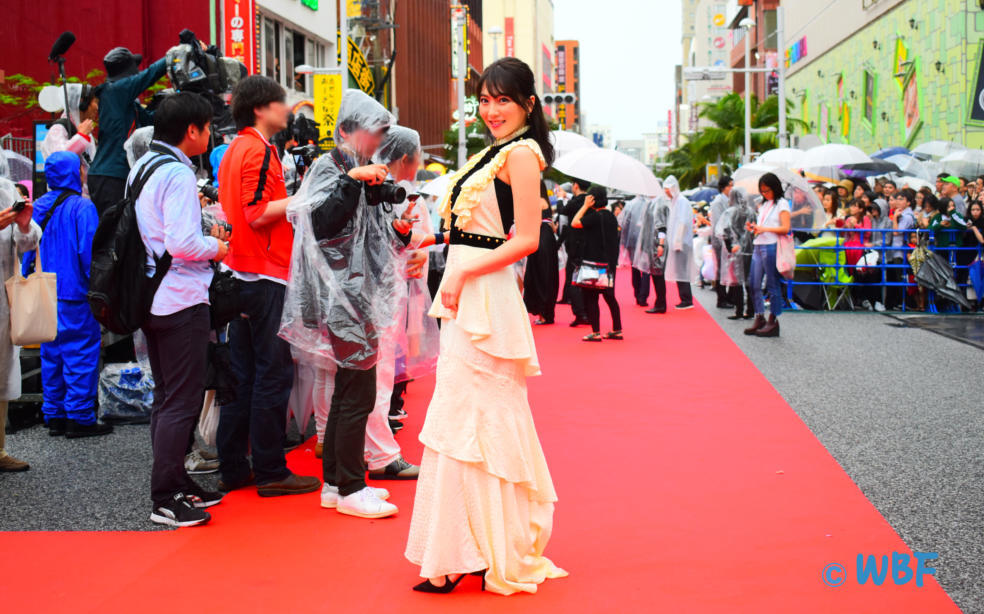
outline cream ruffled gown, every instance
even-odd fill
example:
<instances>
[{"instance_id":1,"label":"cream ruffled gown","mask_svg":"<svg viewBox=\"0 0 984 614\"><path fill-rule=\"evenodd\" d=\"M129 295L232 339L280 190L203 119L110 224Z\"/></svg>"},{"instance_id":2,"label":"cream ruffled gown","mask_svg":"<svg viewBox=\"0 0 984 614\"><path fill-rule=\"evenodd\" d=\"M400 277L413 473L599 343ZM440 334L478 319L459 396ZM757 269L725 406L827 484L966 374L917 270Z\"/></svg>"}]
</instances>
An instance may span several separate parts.
<instances>
[{"instance_id":1,"label":"cream ruffled gown","mask_svg":"<svg viewBox=\"0 0 984 614\"><path fill-rule=\"evenodd\" d=\"M511 265L466 282L460 296L457 316L436 300L429 315L443 319L435 389L419 439L425 445L405 557L421 567L420 576L427 578L486 570L486 590L506 595L521 591L534 592L543 580L568 575L542 554L551 535L554 504L557 498L536 431L528 402L526 378L540 373L530 322ZM466 232L505 238L492 178L512 147L527 145L539 155L535 142L526 140L507 146L486 168L476 174L466 183L480 186L472 192L471 205L454 206ZM451 245L445 270L450 271L463 262L486 254L488 250L464 245Z\"/></svg>"}]
</instances>

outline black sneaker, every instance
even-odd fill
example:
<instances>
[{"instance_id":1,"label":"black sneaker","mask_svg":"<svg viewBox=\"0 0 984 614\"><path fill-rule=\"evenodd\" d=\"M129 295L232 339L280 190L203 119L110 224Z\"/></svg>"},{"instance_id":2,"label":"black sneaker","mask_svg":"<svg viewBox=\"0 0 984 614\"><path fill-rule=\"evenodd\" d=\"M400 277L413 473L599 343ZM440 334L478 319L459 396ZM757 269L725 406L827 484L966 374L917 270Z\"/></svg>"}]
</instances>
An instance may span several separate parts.
<instances>
[{"instance_id":1,"label":"black sneaker","mask_svg":"<svg viewBox=\"0 0 984 614\"><path fill-rule=\"evenodd\" d=\"M156 507L150 515L150 520L155 523L172 527L189 527L207 523L211 517L208 513L196 508L187 499L184 494L178 493L173 496L166 504Z\"/></svg>"},{"instance_id":2,"label":"black sneaker","mask_svg":"<svg viewBox=\"0 0 984 614\"><path fill-rule=\"evenodd\" d=\"M201 509L210 507L216 505L222 501L224 494L220 492L212 491L208 491L204 489L196 483L192 483L185 491L185 498L196 508Z\"/></svg>"},{"instance_id":3,"label":"black sneaker","mask_svg":"<svg viewBox=\"0 0 984 614\"><path fill-rule=\"evenodd\" d=\"M106 435L113 432L113 425L97 422L87 425L82 425L71 419L66 420L66 430L65 434L66 438L80 438Z\"/></svg>"},{"instance_id":4,"label":"black sneaker","mask_svg":"<svg viewBox=\"0 0 984 614\"><path fill-rule=\"evenodd\" d=\"M682 302L676 305L675 304L675 309L679 310L683 310L692 309L693 307L693 303L684 303Z\"/></svg>"},{"instance_id":5,"label":"black sneaker","mask_svg":"<svg viewBox=\"0 0 984 614\"><path fill-rule=\"evenodd\" d=\"M66 435L66 427L67 418L50 418L47 424L49 430L48 435L54 437Z\"/></svg>"}]
</instances>

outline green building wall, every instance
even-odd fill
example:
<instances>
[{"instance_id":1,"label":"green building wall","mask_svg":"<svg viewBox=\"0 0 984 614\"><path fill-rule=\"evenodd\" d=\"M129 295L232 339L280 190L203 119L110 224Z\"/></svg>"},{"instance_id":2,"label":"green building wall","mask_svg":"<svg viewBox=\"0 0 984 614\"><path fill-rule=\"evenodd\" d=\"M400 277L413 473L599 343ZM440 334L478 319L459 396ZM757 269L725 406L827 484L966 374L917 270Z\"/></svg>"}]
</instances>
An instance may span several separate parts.
<instances>
[{"instance_id":1,"label":"green building wall","mask_svg":"<svg viewBox=\"0 0 984 614\"><path fill-rule=\"evenodd\" d=\"M974 0L908 0L817 58L811 58L807 39L807 56L799 62L811 61L786 80L787 95L797 104L792 116L804 119L811 127L806 131L822 138L820 120L822 104L828 108L828 131L826 142L852 144L869 153L881 148L900 145L912 147L928 140L950 140L975 148L984 148L984 123L970 120L971 97L975 92L984 33L984 13ZM921 124L910 138L906 138L903 102L903 77L895 77L900 71L915 79ZM873 122L864 118L865 71L873 76ZM906 46L912 64L896 71L895 56L897 38ZM842 96L838 92L837 79L843 79ZM909 24L914 19L915 29Z\"/></svg>"}]
</instances>

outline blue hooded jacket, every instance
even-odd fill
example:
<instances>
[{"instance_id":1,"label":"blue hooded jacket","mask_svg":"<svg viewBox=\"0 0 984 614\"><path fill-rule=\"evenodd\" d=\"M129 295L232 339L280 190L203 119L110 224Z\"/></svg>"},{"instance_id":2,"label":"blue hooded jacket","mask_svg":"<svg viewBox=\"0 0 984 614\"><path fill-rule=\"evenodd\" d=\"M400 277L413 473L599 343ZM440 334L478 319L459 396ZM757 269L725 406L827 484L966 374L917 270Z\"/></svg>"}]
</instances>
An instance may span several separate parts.
<instances>
[{"instance_id":1,"label":"blue hooded jacket","mask_svg":"<svg viewBox=\"0 0 984 614\"><path fill-rule=\"evenodd\" d=\"M98 214L95 205L89 200L79 195L82 189L79 157L74 153L63 151L50 154L45 163L45 172L49 191L34 203L32 219L40 225L57 198L66 190L73 193L60 204L43 230L40 250L44 271L57 273L57 299L68 301L85 301L89 285L93 238L98 224ZM34 268L35 251L31 251L24 255L24 274Z\"/></svg>"}]
</instances>

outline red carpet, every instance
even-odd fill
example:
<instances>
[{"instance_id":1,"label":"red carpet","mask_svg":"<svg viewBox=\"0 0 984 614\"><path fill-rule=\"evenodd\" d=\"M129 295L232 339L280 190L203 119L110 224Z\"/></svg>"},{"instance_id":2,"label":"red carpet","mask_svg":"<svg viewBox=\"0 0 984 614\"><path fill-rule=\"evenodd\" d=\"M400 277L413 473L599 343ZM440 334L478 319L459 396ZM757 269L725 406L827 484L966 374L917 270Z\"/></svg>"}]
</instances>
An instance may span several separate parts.
<instances>
[{"instance_id":1,"label":"red carpet","mask_svg":"<svg viewBox=\"0 0 984 614\"><path fill-rule=\"evenodd\" d=\"M852 576L857 553L883 555L910 550L768 382L702 309L651 317L635 306L621 287L626 341L585 344L578 339L587 329L569 330L566 308L555 326L535 331L545 375L530 381L533 412L560 497L548 555L572 575L543 584L538 594L508 598L480 593L477 579L466 579L453 595L423 595L409 591L418 571L402 558L411 510L413 482L389 483L400 516L369 522L318 508L318 495L261 500L254 491L234 493L214 509L210 526L159 533L3 533L0 537L0 601L4 612L378 612L499 612L514 611L561 612L906 612L959 612L932 577L923 585L859 586ZM418 461L421 449L416 440L433 383L429 380L412 383L407 407L411 417L400 437L408 459ZM289 455L296 472L321 475L309 445ZM847 568L847 583L834 589L821 582L821 569L835 561ZM607 330L607 309L602 305L603 330Z\"/></svg>"}]
</instances>

